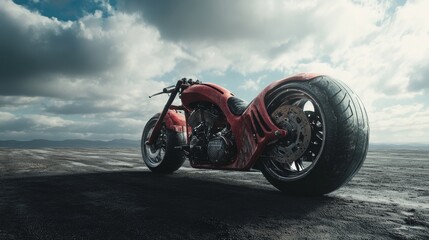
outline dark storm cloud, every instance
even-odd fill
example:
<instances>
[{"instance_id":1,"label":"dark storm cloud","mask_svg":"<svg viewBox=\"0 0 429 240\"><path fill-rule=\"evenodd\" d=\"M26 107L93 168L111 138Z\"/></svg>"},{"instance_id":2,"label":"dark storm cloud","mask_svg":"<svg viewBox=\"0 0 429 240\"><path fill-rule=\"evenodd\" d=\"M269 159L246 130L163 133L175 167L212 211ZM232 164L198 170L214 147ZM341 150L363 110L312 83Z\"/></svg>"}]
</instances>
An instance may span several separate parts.
<instances>
[{"instance_id":1,"label":"dark storm cloud","mask_svg":"<svg viewBox=\"0 0 429 240\"><path fill-rule=\"evenodd\" d=\"M240 1L226 1L229 3L223 5L217 2L226 2L224 1L210 1L188 0L181 1L167 0L163 1L139 0L128 0L118 2L118 8L133 12L137 11L142 13L145 20L154 25L158 28L163 36L170 39L178 39L199 38L208 36L215 37L218 35L223 38L234 35L234 32L238 30L237 25L242 21L237 13L241 5ZM225 22L230 27L224 28ZM218 15L221 11L223 15Z\"/></svg>"},{"instance_id":2,"label":"dark storm cloud","mask_svg":"<svg viewBox=\"0 0 429 240\"><path fill-rule=\"evenodd\" d=\"M282 36L292 28L296 28L294 33L300 32L304 33L309 26L305 18L298 18L300 11L291 12L288 16L274 8L281 6L281 2L277 2L269 4L263 1L259 1L237 0L233 1L225 0L209 1L193 0L183 0L179 1L171 0L158 1L146 0L125 0L123 1L118 1L118 8L130 12L141 12L145 21L157 27L163 37L172 40L221 40L244 39L264 39L278 36ZM295 26L288 24L288 20L294 20L299 20L299 26ZM272 29L278 29L278 31Z\"/></svg>"},{"instance_id":3,"label":"dark storm cloud","mask_svg":"<svg viewBox=\"0 0 429 240\"><path fill-rule=\"evenodd\" d=\"M110 41L98 41L89 38L85 38L80 35L78 23L74 23L70 26L65 26L58 22L49 19L45 19L39 24L30 23L31 19L20 19L13 15L16 8L8 14L8 9L1 9L0 14L0 77L2 86L0 89L0 95L14 95L47 96L53 95L48 92L44 91L56 78L63 76L74 77L85 76L89 76L110 68L117 64L117 59L111 51Z\"/></svg>"}]
</instances>

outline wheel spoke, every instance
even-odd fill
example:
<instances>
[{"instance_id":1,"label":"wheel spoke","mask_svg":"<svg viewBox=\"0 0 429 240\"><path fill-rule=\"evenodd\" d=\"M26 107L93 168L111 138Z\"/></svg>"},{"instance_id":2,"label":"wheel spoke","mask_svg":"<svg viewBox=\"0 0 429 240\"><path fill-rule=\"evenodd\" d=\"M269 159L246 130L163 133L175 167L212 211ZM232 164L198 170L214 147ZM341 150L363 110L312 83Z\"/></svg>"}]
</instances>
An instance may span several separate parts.
<instances>
[{"instance_id":1,"label":"wheel spoke","mask_svg":"<svg viewBox=\"0 0 429 240\"><path fill-rule=\"evenodd\" d=\"M323 141L323 133L319 132L316 132L315 136L318 140Z\"/></svg>"},{"instance_id":2,"label":"wheel spoke","mask_svg":"<svg viewBox=\"0 0 429 240\"><path fill-rule=\"evenodd\" d=\"M292 164L291 164L287 162L286 161L283 165L287 167L289 169L293 168L292 167Z\"/></svg>"},{"instance_id":3,"label":"wheel spoke","mask_svg":"<svg viewBox=\"0 0 429 240\"><path fill-rule=\"evenodd\" d=\"M301 108L302 110L304 106L307 101L307 99L302 99L302 98L300 99L291 105L296 106L297 106Z\"/></svg>"},{"instance_id":4,"label":"wheel spoke","mask_svg":"<svg viewBox=\"0 0 429 240\"><path fill-rule=\"evenodd\" d=\"M297 170L298 171L302 171L304 168L302 164L302 161L298 159L298 160L294 162L295 166Z\"/></svg>"}]
</instances>

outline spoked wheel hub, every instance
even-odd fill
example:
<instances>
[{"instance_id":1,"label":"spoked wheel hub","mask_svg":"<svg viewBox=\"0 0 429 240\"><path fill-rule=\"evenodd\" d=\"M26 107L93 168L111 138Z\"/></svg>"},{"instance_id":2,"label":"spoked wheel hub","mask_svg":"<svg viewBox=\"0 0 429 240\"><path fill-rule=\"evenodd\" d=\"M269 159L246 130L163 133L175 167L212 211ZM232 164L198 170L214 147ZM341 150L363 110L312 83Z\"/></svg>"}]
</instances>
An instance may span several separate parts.
<instances>
[{"instance_id":1,"label":"spoked wheel hub","mask_svg":"<svg viewBox=\"0 0 429 240\"><path fill-rule=\"evenodd\" d=\"M159 136L154 144L148 145L146 143L145 149L148 158L147 165L148 163L151 167L155 167L159 165L163 159L165 155L166 145L166 131L165 126L163 126L160 131L160 132ZM147 136L147 140L151 134L153 130L153 127L149 132Z\"/></svg>"},{"instance_id":2,"label":"spoked wheel hub","mask_svg":"<svg viewBox=\"0 0 429 240\"><path fill-rule=\"evenodd\" d=\"M311 129L309 121L303 110L296 106L287 105L283 105L276 109L271 115L272 118L278 127L287 130L287 137L281 140L279 144L276 145L273 152L278 162L284 163L291 164L297 159L304 154L310 142L311 138Z\"/></svg>"}]
</instances>

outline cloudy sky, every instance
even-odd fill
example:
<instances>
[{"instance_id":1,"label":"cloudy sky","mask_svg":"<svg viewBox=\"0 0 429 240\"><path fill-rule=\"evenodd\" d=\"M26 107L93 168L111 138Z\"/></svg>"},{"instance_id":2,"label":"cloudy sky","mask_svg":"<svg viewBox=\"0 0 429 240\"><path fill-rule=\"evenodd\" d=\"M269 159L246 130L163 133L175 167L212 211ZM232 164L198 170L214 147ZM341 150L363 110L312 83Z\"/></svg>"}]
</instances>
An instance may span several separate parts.
<instances>
[{"instance_id":1,"label":"cloudy sky","mask_svg":"<svg viewBox=\"0 0 429 240\"><path fill-rule=\"evenodd\" d=\"M191 77L225 86L241 97L249 101L266 85L275 80L300 72L316 72L328 74L345 82L362 98L370 118L371 142L384 143L429 142L429 14L429 0L337 0L333 1L313 0L238 0L234 1L166 0L162 1L136 0L0 0L0 139L28 140L41 138L55 140L82 138L87 139L109 140L118 138L139 139L144 124L154 113L160 111L165 101L163 97L148 99L147 96L183 77Z\"/></svg>"}]
</instances>

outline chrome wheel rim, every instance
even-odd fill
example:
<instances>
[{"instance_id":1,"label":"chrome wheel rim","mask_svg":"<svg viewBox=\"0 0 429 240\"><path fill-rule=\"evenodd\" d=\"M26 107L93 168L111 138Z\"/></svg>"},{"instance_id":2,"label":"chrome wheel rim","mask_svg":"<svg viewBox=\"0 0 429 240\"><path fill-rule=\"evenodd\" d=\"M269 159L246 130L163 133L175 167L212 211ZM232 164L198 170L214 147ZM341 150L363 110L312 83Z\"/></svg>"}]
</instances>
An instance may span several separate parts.
<instances>
[{"instance_id":1,"label":"chrome wheel rim","mask_svg":"<svg viewBox=\"0 0 429 240\"><path fill-rule=\"evenodd\" d=\"M325 117L319 103L310 95L306 92L300 89L289 89L277 97L268 107L269 111L271 110L271 118L280 128L288 130L288 136L269 147L267 151L263 154L265 168L270 175L277 179L284 181L291 181L299 179L307 175L316 164L321 156L324 147L326 135Z\"/></svg>"},{"instance_id":2,"label":"chrome wheel rim","mask_svg":"<svg viewBox=\"0 0 429 240\"><path fill-rule=\"evenodd\" d=\"M150 167L156 167L161 164L164 158L166 150L166 130L165 126L162 126L160 133L158 138L154 144L150 145L145 144L144 148L145 159L145 163ZM145 139L145 143L149 138L149 137L153 131L153 126L148 132L144 139Z\"/></svg>"}]
</instances>

